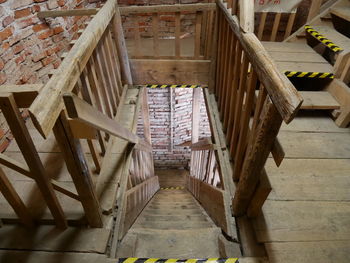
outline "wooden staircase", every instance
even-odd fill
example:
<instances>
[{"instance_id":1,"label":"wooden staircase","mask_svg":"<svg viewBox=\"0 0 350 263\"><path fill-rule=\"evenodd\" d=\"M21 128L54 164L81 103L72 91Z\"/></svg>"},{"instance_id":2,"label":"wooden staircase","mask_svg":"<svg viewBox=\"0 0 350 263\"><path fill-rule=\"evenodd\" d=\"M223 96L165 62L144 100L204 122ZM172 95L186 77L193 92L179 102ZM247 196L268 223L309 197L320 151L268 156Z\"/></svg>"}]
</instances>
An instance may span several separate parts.
<instances>
[{"instance_id":1,"label":"wooden staircase","mask_svg":"<svg viewBox=\"0 0 350 263\"><path fill-rule=\"evenodd\" d=\"M350 40L349 36L350 32L350 0L340 0L313 19L306 25L297 31L283 42L262 42L267 51L275 61L278 67L291 81L296 87L304 99L304 102L301 108L307 110L331 110L338 126L342 127L346 127L350 121L350 113L349 109L350 97L350 93L349 88L346 84L350 83Z\"/></svg>"}]
</instances>

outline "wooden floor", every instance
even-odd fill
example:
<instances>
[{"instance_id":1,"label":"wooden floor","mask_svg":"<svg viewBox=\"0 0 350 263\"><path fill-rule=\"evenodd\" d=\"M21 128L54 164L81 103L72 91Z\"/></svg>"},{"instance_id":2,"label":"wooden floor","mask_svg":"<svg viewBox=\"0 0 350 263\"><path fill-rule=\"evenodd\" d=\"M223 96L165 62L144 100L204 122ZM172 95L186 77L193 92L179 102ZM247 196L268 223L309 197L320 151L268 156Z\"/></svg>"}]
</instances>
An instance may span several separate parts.
<instances>
[{"instance_id":1,"label":"wooden floor","mask_svg":"<svg viewBox=\"0 0 350 263\"><path fill-rule=\"evenodd\" d=\"M266 168L272 185L273 190L263 208L263 214L253 221L257 240L264 243L271 263L306 262L330 263L328 262L347 263L350 259L350 128L344 129L338 128L327 114L322 115L308 112L308 114L299 116L289 125L283 125L279 138L287 154L279 169L270 157Z\"/></svg>"}]
</instances>

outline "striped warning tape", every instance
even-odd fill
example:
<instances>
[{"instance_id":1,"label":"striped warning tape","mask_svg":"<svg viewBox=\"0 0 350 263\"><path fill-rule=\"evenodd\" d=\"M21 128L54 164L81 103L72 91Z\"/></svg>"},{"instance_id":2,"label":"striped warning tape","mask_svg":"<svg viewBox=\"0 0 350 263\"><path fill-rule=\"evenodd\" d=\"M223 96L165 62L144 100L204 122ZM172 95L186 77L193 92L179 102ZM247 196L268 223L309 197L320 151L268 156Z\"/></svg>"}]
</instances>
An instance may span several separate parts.
<instances>
[{"instance_id":1,"label":"striped warning tape","mask_svg":"<svg viewBox=\"0 0 350 263\"><path fill-rule=\"evenodd\" d=\"M288 77L305 78L312 78L329 79L334 79L334 74L332 73L314 72L307 72L289 71L284 71L284 74Z\"/></svg>"},{"instance_id":2,"label":"striped warning tape","mask_svg":"<svg viewBox=\"0 0 350 263\"><path fill-rule=\"evenodd\" d=\"M169 259L149 258L120 258L118 262L119 263L173 263L177 262L184 263L239 263L239 262L238 258L218 258L198 259Z\"/></svg>"},{"instance_id":3,"label":"striped warning tape","mask_svg":"<svg viewBox=\"0 0 350 263\"><path fill-rule=\"evenodd\" d=\"M310 26L307 25L304 27L306 31L312 35L312 36L320 41L324 44L329 48L335 52L338 52L344 50L335 44L330 40L318 32Z\"/></svg>"},{"instance_id":4,"label":"striped warning tape","mask_svg":"<svg viewBox=\"0 0 350 263\"><path fill-rule=\"evenodd\" d=\"M205 88L200 85L146 85L147 88Z\"/></svg>"},{"instance_id":5,"label":"striped warning tape","mask_svg":"<svg viewBox=\"0 0 350 263\"><path fill-rule=\"evenodd\" d=\"M165 188L161 188L161 190L181 190L186 188L183 187L163 187Z\"/></svg>"}]
</instances>

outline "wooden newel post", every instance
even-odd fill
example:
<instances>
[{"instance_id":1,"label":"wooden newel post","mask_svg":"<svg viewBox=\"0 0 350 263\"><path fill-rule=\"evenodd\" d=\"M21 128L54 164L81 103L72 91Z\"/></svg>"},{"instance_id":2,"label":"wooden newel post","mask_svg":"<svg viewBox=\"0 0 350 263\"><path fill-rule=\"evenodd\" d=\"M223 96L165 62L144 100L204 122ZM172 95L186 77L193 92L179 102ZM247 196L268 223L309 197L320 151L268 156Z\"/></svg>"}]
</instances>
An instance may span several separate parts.
<instances>
[{"instance_id":1,"label":"wooden newel post","mask_svg":"<svg viewBox=\"0 0 350 263\"><path fill-rule=\"evenodd\" d=\"M99 204L93 185L90 174L79 139L74 138L70 129L67 118L64 112L62 112L56 122L53 131L66 163L67 168L70 173L85 212L88 223L92 227L103 227L101 210Z\"/></svg>"},{"instance_id":2,"label":"wooden newel post","mask_svg":"<svg viewBox=\"0 0 350 263\"><path fill-rule=\"evenodd\" d=\"M112 31L115 39L113 40L115 41L119 59L120 61L122 77L124 84L127 84L132 85L133 83L130 66L127 49L124 36L120 12L118 7L116 3L115 10L116 8L116 10L112 20Z\"/></svg>"},{"instance_id":3,"label":"wooden newel post","mask_svg":"<svg viewBox=\"0 0 350 263\"><path fill-rule=\"evenodd\" d=\"M246 213L251 201L260 178L261 173L278 133L282 123L282 119L278 111L268 97L265 102L260 122L257 128L257 132L253 143L250 144L248 150L243 166L242 172L234 198L233 203L233 212L235 216L242 216Z\"/></svg>"}]
</instances>

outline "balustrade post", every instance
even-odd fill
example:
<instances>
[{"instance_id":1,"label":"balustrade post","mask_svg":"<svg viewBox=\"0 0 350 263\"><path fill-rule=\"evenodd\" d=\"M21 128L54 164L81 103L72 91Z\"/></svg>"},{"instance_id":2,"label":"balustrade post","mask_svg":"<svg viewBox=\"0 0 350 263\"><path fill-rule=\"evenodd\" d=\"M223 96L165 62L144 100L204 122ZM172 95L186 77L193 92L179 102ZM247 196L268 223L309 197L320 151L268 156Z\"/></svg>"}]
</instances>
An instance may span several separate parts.
<instances>
[{"instance_id":1,"label":"balustrade post","mask_svg":"<svg viewBox=\"0 0 350 263\"><path fill-rule=\"evenodd\" d=\"M258 125L256 134L252 138L253 142L249 144L242 171L233 202L233 212L235 216L241 216L245 214L252 198L259 180L266 161L279 131L282 122L282 118L275 106L267 96L265 101L263 110L260 121Z\"/></svg>"}]
</instances>

